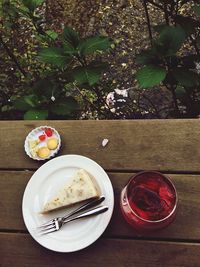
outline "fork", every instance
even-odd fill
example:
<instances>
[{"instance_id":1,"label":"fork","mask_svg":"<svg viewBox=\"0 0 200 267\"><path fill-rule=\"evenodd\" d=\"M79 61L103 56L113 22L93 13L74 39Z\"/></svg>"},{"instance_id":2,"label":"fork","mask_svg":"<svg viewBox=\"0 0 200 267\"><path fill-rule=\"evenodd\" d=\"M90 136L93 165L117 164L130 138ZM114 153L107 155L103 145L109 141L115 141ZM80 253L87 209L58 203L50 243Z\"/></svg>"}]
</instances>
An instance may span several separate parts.
<instances>
[{"instance_id":1,"label":"fork","mask_svg":"<svg viewBox=\"0 0 200 267\"><path fill-rule=\"evenodd\" d=\"M45 227L52 224L55 220L58 221L64 221L66 219L83 211L98 205L98 204L102 203L105 199L105 198L103 195L99 197L94 199L91 202L91 200L88 202L69 213L64 216L60 217L54 218L47 222L42 224L41 225L36 227L36 229L44 228Z\"/></svg>"},{"instance_id":2,"label":"fork","mask_svg":"<svg viewBox=\"0 0 200 267\"><path fill-rule=\"evenodd\" d=\"M52 223L47 226L43 227L44 228L40 230L39 229L38 234L43 235L55 232L56 231L60 230L60 229L63 225L75 220L77 220L83 218L89 217L91 216L100 214L107 211L108 209L108 207L106 206L100 206L86 211L73 217L68 218L63 220L59 220L58 218L55 218Z\"/></svg>"}]
</instances>

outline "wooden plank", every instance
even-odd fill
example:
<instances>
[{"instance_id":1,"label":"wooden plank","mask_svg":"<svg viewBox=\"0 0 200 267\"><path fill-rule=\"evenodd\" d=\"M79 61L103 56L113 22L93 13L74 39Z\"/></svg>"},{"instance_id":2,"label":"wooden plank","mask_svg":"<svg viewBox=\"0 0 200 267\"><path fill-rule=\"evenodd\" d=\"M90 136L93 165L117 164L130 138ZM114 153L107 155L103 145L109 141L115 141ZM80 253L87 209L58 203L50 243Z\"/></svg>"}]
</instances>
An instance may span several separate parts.
<instances>
[{"instance_id":1,"label":"wooden plank","mask_svg":"<svg viewBox=\"0 0 200 267\"><path fill-rule=\"evenodd\" d=\"M149 238L162 239L162 238L169 239L179 239L200 240L200 215L199 211L200 203L200 175L176 175L170 175L177 188L179 197L179 204L178 213L175 222L165 229L148 235ZM23 193L26 185L33 172L28 172L26 171L22 172L0 171L0 203L1 207L0 212L0 229L9 230L24 230L26 229L23 222L21 207ZM105 233L106 236L115 237L139 237L139 235L126 223L121 214L119 206L119 196L121 190L128 180L132 173L108 173L113 184L115 195L115 204L114 213L110 224ZM142 236L146 237L147 235Z\"/></svg>"},{"instance_id":2,"label":"wooden plank","mask_svg":"<svg viewBox=\"0 0 200 267\"><path fill-rule=\"evenodd\" d=\"M157 267L182 267L180 266L189 267L195 267L199 266L200 244L179 243L130 240L110 239L103 239L101 238L89 247L81 251L72 253L60 253L52 252L42 247L38 244L29 236L25 234L1 233L0 236L0 262L2 267L7 266L68 266L72 267L77 266L123 266L144 267L148 266ZM20 247L19 244L23 244Z\"/></svg>"},{"instance_id":3,"label":"wooden plank","mask_svg":"<svg viewBox=\"0 0 200 267\"><path fill-rule=\"evenodd\" d=\"M41 164L30 159L25 155L23 146L26 135L35 127L47 124L57 129L61 135L62 139L62 149L60 154L80 154L91 158L98 162L104 169L111 170L147 170L152 169L175 172L174 171L196 172L200 171L199 161L200 157L200 123L198 119L190 120L141 120L135 121L125 120L121 121L117 120L113 121L16 121L0 121L0 138L1 142L0 159L0 168L36 168ZM111 141L104 149L101 145L102 139L107 138Z\"/></svg>"},{"instance_id":4,"label":"wooden plank","mask_svg":"<svg viewBox=\"0 0 200 267\"><path fill-rule=\"evenodd\" d=\"M26 228L23 221L22 212L22 201L23 195L26 185L28 181L32 175L32 172L24 171L25 172L7 171L1 171L0 174L0 207L1 205L0 214L0 229L13 230L13 229L20 230L25 230Z\"/></svg>"}]
</instances>

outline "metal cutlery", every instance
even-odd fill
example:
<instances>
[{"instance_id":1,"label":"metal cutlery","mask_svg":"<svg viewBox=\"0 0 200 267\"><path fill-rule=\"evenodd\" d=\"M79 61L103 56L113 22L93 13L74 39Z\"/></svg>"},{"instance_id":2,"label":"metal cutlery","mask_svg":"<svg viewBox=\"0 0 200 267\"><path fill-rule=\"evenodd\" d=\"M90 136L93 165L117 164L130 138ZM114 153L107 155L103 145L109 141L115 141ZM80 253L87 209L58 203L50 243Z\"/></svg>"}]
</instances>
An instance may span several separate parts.
<instances>
[{"instance_id":1,"label":"metal cutlery","mask_svg":"<svg viewBox=\"0 0 200 267\"><path fill-rule=\"evenodd\" d=\"M75 216L71 216L64 219L56 218L49 224L45 226L41 227L38 230L38 234L41 235L42 235L54 232L59 230L63 225L75 220L92 216L100 214L105 212L109 209L108 208L107 206L101 206L94 208L81 213L82 214L76 214Z\"/></svg>"},{"instance_id":2,"label":"metal cutlery","mask_svg":"<svg viewBox=\"0 0 200 267\"><path fill-rule=\"evenodd\" d=\"M101 203L105 200L105 197L103 195L99 197L91 200L74 210L61 217L54 218L50 220L49 221L44 223L37 227L35 228L38 229L39 229L52 224L55 220L61 221L66 219L72 216L89 209L100 204Z\"/></svg>"}]
</instances>

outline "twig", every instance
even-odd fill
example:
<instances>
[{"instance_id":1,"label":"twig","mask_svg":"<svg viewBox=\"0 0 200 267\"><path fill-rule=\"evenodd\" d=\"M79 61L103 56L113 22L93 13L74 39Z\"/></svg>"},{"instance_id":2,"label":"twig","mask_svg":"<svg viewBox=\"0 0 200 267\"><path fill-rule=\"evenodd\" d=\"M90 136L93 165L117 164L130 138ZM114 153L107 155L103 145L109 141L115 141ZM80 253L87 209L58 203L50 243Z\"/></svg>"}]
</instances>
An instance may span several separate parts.
<instances>
[{"instance_id":1,"label":"twig","mask_svg":"<svg viewBox=\"0 0 200 267\"><path fill-rule=\"evenodd\" d=\"M56 1L58 5L59 5L62 10L64 10L64 7L58 0Z\"/></svg>"},{"instance_id":2,"label":"twig","mask_svg":"<svg viewBox=\"0 0 200 267\"><path fill-rule=\"evenodd\" d=\"M169 25L169 20L167 6L167 4L164 0L164 12L166 24Z\"/></svg>"},{"instance_id":3,"label":"twig","mask_svg":"<svg viewBox=\"0 0 200 267\"><path fill-rule=\"evenodd\" d=\"M143 0L143 4L146 16L148 29L150 42L152 47L153 44L153 40L151 28L150 17L149 16L147 4L146 0Z\"/></svg>"},{"instance_id":4,"label":"twig","mask_svg":"<svg viewBox=\"0 0 200 267\"><path fill-rule=\"evenodd\" d=\"M168 86L166 83L164 84L169 91L171 91L172 95L175 108L175 109L178 115L179 113L180 115L180 109L179 111L178 103L175 91L175 88L173 86L169 87Z\"/></svg>"}]
</instances>

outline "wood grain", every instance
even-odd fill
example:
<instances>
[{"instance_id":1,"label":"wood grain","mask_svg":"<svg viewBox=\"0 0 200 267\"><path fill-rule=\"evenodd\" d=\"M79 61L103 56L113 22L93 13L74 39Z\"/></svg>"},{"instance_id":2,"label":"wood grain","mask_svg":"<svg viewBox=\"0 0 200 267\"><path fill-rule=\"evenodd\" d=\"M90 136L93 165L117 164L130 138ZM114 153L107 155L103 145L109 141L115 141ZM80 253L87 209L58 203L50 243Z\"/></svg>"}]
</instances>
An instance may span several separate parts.
<instances>
[{"instance_id":1,"label":"wood grain","mask_svg":"<svg viewBox=\"0 0 200 267\"><path fill-rule=\"evenodd\" d=\"M161 242L145 241L131 240L105 239L101 238L89 247L81 251L72 253L60 253L52 252L38 245L31 237L26 234L0 233L0 262L2 267L7 266L41 266L39 267L46 266L50 267L59 266L57 267L66 266L74 267L77 266L102 266L107 267L114 266L153 267L199 267L200 244L196 244L169 242Z\"/></svg>"},{"instance_id":2,"label":"wood grain","mask_svg":"<svg viewBox=\"0 0 200 267\"><path fill-rule=\"evenodd\" d=\"M146 237L156 239L160 239L164 238L169 240L172 239L179 239L200 240L200 215L199 211L200 203L200 175L170 175L178 191L179 198L178 213L174 222L167 228L157 232L147 235L139 235L126 223L121 214L119 206L119 196L121 190L132 174L130 173L108 173L109 176L113 185L115 196L115 204L114 213L110 224L105 233L105 236L114 237ZM0 229L9 230L26 230L25 226L23 222L21 207L23 194L27 183L33 173L28 171L0 171L0 203L1 207L0 212Z\"/></svg>"},{"instance_id":3,"label":"wood grain","mask_svg":"<svg viewBox=\"0 0 200 267\"><path fill-rule=\"evenodd\" d=\"M60 154L80 154L91 158L98 162L104 169L111 170L153 170L191 172L199 172L200 168L199 164L200 160L200 122L197 118L196 120L145 120L131 121L127 120L121 121L40 121L37 122L33 121L1 121L0 124L1 129L0 134L1 147L0 152L0 168L12 168L16 169L37 168L40 164L28 158L24 152L24 141L27 134L35 127L47 124L57 129L61 135L62 141L62 149ZM110 142L104 149L100 144L104 138L108 138Z\"/></svg>"}]
</instances>

